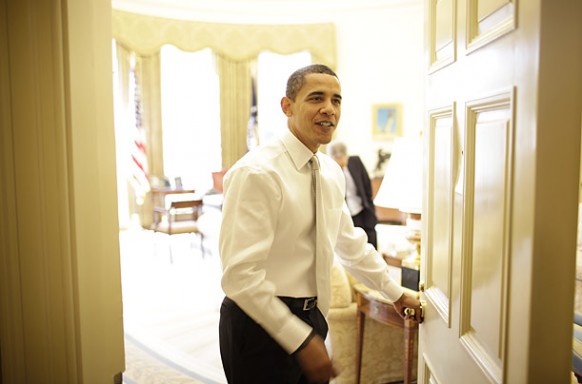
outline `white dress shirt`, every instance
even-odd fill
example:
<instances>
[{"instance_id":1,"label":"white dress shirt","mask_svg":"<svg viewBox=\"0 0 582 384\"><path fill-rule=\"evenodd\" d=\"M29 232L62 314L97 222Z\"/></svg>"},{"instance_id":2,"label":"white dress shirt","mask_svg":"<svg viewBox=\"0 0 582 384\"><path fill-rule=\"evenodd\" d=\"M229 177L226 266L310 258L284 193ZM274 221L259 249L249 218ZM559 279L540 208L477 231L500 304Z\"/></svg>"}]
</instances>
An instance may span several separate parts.
<instances>
[{"instance_id":1,"label":"white dress shirt","mask_svg":"<svg viewBox=\"0 0 582 384\"><path fill-rule=\"evenodd\" d=\"M219 244L223 271L222 287L226 295L259 324L289 353L294 352L311 333L311 327L292 314L289 309L277 296L304 297L316 296L314 236L315 232L310 160L314 154L288 130L280 139L249 152L228 171L224 179L223 222L221 228ZM345 268L365 284L384 293L389 300L396 301L404 290L390 278L386 264L372 246L367 243L365 231L355 227L344 199L345 177L336 162L325 154L319 153L326 232L329 242ZM334 255L329 251L325 276L328 281ZM318 299L318 308L326 315L330 304Z\"/></svg>"}]
</instances>

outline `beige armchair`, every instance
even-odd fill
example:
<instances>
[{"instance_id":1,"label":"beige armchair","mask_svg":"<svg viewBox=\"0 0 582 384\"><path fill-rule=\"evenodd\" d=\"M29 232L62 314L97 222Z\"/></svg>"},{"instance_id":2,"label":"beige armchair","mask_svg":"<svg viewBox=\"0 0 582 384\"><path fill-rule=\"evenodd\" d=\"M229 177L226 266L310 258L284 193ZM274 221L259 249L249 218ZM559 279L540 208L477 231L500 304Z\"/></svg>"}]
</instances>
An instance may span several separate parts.
<instances>
[{"instance_id":1,"label":"beige armchair","mask_svg":"<svg viewBox=\"0 0 582 384\"><path fill-rule=\"evenodd\" d=\"M328 343L334 363L341 373L332 383L336 384L351 384L356 383L356 327L357 305L354 299L353 287L360 282L346 272L340 264L334 263L331 276L332 294L330 310L328 316L329 330ZM361 380L363 384L389 383L397 381L402 381L404 369L404 329L396 327L388 326L366 318L364 335ZM417 371L415 367L413 375Z\"/></svg>"}]
</instances>

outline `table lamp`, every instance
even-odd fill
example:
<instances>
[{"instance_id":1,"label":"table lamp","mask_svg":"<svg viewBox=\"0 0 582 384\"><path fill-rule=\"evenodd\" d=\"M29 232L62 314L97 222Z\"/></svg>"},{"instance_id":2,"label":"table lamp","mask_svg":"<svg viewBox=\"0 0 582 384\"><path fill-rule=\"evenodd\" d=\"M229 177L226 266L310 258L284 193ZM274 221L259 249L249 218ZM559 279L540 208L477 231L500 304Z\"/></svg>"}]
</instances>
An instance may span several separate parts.
<instances>
[{"instance_id":1,"label":"table lamp","mask_svg":"<svg viewBox=\"0 0 582 384\"><path fill-rule=\"evenodd\" d=\"M406 237L414 246L415 251L410 255L402 260L402 285L411 289L418 290L420 263L421 219L422 205L422 137L399 137L395 139L392 154L386 168L385 174L377 194L374 200L375 206L397 209L406 214L406 224L407 230Z\"/></svg>"}]
</instances>

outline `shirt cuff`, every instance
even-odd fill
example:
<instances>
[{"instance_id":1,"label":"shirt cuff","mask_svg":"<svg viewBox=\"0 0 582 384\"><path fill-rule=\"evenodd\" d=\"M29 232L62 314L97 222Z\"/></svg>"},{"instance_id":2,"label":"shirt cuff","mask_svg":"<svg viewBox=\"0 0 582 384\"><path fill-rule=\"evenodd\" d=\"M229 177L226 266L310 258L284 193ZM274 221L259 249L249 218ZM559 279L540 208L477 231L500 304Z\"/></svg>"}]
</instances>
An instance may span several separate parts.
<instances>
[{"instance_id":1,"label":"shirt cuff","mask_svg":"<svg viewBox=\"0 0 582 384\"><path fill-rule=\"evenodd\" d=\"M292 354L295 355L305 348L308 344L313 338L316 334L314 330L312 329L311 333L308 336L303 342Z\"/></svg>"},{"instance_id":2,"label":"shirt cuff","mask_svg":"<svg viewBox=\"0 0 582 384\"><path fill-rule=\"evenodd\" d=\"M309 325L294 315L292 315L289 320L276 334L272 335L273 337L287 353L291 354L297 350L307 338L313 330Z\"/></svg>"}]
</instances>

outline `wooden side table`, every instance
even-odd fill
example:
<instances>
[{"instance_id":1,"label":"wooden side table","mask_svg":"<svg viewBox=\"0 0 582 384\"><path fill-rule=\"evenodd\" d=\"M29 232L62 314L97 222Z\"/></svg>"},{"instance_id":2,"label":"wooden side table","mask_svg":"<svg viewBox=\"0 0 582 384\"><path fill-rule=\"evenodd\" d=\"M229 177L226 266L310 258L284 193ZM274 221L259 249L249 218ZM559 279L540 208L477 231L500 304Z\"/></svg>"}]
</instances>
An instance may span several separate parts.
<instances>
[{"instance_id":1,"label":"wooden side table","mask_svg":"<svg viewBox=\"0 0 582 384\"><path fill-rule=\"evenodd\" d=\"M418 328L418 323L410 319L404 319L398 315L392 304L385 299L379 296L379 293L370 290L363 285L359 284L354 287L358 311L356 327L357 340L356 363L356 383L360 383L364 334L365 316L386 325L404 328L404 354L405 358L404 365L404 384L411 384L413 379L412 377L414 354L414 344Z\"/></svg>"}]
</instances>

